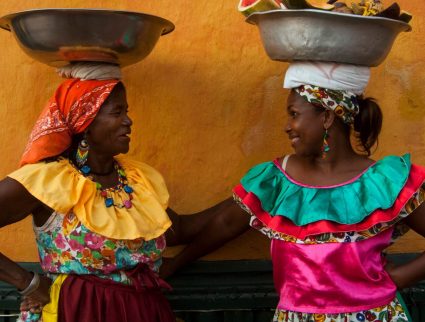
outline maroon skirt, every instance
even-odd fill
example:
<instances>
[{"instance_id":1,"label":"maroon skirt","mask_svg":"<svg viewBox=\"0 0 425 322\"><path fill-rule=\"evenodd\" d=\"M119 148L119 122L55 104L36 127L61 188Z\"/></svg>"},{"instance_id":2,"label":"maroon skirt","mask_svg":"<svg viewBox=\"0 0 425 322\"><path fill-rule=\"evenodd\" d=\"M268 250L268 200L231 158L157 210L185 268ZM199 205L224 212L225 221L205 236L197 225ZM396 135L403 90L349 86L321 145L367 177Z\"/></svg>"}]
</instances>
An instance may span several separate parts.
<instances>
[{"instance_id":1,"label":"maroon skirt","mask_svg":"<svg viewBox=\"0 0 425 322\"><path fill-rule=\"evenodd\" d=\"M130 286L99 278L92 275L69 275L65 280L61 287L58 306L58 322L171 322L175 322L176 319L167 300L161 291L161 288L169 288L169 286L144 265L141 265L128 273L133 285Z\"/></svg>"}]
</instances>

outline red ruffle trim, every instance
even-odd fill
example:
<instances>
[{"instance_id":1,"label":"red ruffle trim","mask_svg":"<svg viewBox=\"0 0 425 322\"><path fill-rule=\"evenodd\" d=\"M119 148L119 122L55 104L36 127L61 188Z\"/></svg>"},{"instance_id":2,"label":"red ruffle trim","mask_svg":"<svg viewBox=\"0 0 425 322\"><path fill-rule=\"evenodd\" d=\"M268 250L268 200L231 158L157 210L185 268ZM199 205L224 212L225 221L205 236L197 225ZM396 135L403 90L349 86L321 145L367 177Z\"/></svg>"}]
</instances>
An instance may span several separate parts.
<instances>
[{"instance_id":1,"label":"red ruffle trim","mask_svg":"<svg viewBox=\"0 0 425 322\"><path fill-rule=\"evenodd\" d=\"M272 230L292 236L298 239L304 239L309 236L327 233L338 233L354 231L365 231L378 224L389 222L395 219L406 204L425 181L425 168L416 165L412 165L407 182L401 191L392 207L385 210L377 209L361 222L353 224L341 224L326 220L322 220L302 226L297 226L289 219L282 214L272 215L262 208L261 202L256 195L251 192L247 192L241 184L237 185L233 190L234 193L241 201L262 223Z\"/></svg>"}]
</instances>

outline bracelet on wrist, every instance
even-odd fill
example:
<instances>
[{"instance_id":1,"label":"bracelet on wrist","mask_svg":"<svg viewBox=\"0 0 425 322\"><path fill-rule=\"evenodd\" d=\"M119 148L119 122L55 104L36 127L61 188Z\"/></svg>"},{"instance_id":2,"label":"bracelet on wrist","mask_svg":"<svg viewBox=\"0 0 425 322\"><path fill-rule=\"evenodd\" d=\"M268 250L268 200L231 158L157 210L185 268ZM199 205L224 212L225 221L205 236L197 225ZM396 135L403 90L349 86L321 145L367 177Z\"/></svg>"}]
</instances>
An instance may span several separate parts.
<instances>
[{"instance_id":1,"label":"bracelet on wrist","mask_svg":"<svg viewBox=\"0 0 425 322\"><path fill-rule=\"evenodd\" d=\"M29 295L37 290L40 284L40 277L38 273L34 272L31 273L33 273L33 277L29 285L23 290L19 291L19 292L22 296L26 296Z\"/></svg>"}]
</instances>

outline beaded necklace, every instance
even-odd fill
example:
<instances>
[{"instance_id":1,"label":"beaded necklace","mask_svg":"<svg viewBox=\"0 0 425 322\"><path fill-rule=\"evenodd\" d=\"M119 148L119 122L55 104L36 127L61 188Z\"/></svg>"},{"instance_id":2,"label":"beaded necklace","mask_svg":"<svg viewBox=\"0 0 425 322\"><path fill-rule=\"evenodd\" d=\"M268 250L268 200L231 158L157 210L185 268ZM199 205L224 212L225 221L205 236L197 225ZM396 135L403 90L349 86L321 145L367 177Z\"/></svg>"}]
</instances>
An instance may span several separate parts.
<instances>
[{"instance_id":1,"label":"beaded necklace","mask_svg":"<svg viewBox=\"0 0 425 322\"><path fill-rule=\"evenodd\" d=\"M128 209L132 207L133 189L129 184L124 170L115 159L114 162L114 169L118 175L118 184L114 187L106 188L102 188L102 185L94 180L93 174L89 166L85 165L80 168L76 167L81 174L87 178L91 180L96 183L96 188L100 194L104 198L105 206L108 208L113 206L119 208L124 208ZM112 192L119 193L121 199L121 203L117 203L112 196ZM109 172L108 174L103 174L103 175L107 175L113 172ZM76 166L71 161L74 167ZM123 197L124 192L126 196ZM102 175L102 174L96 174L98 175Z\"/></svg>"}]
</instances>

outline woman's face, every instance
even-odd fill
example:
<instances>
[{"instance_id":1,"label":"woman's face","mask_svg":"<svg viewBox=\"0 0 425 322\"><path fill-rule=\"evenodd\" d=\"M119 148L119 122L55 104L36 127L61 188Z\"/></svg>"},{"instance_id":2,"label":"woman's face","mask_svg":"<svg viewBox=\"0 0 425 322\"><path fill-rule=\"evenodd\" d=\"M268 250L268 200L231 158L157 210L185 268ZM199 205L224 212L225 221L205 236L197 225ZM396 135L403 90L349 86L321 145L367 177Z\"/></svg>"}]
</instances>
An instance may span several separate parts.
<instances>
[{"instance_id":1,"label":"woman's face","mask_svg":"<svg viewBox=\"0 0 425 322\"><path fill-rule=\"evenodd\" d=\"M86 137L90 148L90 153L99 153L97 154L112 156L128 152L130 139L129 135L131 132L132 121L127 114L128 110L128 106L126 98L126 93L124 87L118 84L113 90L101 107L98 113L93 121L87 129Z\"/></svg>"},{"instance_id":2,"label":"woman's face","mask_svg":"<svg viewBox=\"0 0 425 322\"><path fill-rule=\"evenodd\" d=\"M325 131L324 126L324 111L319 110L314 106L308 102L292 89L287 101L287 111L288 117L285 130L297 155L304 156L309 156L320 155L323 142L323 136Z\"/></svg>"}]
</instances>

